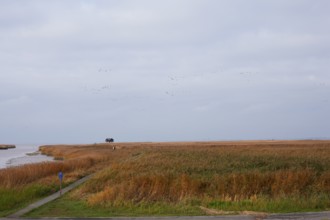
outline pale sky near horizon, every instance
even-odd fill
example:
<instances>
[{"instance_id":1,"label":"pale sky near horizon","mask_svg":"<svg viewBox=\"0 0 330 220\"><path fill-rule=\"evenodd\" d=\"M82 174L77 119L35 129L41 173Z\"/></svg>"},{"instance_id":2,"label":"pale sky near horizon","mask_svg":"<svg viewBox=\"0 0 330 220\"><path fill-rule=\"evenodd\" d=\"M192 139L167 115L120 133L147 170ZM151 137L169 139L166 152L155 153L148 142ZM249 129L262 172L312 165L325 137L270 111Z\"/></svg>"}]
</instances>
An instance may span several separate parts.
<instances>
[{"instance_id":1,"label":"pale sky near horizon","mask_svg":"<svg viewBox=\"0 0 330 220\"><path fill-rule=\"evenodd\" d=\"M164 1L148 0L72 0L68 1L16 0L1 0L0 5L0 143L24 144L73 143L88 143L103 142L106 137L112 137L117 141L163 141L289 139L330 138L330 1L326 0L248 0L168 0Z\"/></svg>"}]
</instances>

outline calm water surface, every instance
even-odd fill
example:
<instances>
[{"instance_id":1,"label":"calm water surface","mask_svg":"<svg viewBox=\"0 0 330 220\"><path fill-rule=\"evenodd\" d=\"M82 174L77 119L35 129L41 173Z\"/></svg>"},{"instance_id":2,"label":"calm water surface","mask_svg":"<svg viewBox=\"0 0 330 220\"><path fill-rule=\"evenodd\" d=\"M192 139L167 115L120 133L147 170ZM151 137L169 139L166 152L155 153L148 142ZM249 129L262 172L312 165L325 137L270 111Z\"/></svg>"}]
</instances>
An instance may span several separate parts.
<instances>
[{"instance_id":1,"label":"calm water surface","mask_svg":"<svg viewBox=\"0 0 330 220\"><path fill-rule=\"evenodd\" d=\"M54 159L51 157L47 157L49 156L42 155L39 153L34 154L30 156L26 154L38 152L38 146L34 145L16 145L16 148L12 149L4 150L0 150L0 169L3 168L25 164L32 163L47 161L51 161Z\"/></svg>"}]
</instances>

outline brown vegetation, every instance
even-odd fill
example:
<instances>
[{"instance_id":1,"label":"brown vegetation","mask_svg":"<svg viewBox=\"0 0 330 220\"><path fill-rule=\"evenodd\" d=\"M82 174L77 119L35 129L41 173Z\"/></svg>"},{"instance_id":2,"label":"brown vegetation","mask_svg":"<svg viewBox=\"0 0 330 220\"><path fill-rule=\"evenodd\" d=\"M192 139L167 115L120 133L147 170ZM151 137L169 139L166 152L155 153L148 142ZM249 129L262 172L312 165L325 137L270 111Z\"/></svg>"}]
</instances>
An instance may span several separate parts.
<instances>
[{"instance_id":1,"label":"brown vegetation","mask_svg":"<svg viewBox=\"0 0 330 220\"><path fill-rule=\"evenodd\" d=\"M256 200L261 197L274 198L272 199L298 196L306 198L317 195L330 195L330 141L243 141L239 142L190 142L168 143L127 143L115 144L118 150L112 151L113 144L100 144L96 145L43 147L41 151L64 158L105 157L103 165L105 169L97 173L93 180L79 191L77 195L82 193L90 205L100 205L105 206L128 203L163 202L177 203L194 200L205 201L231 201Z\"/></svg>"},{"instance_id":2,"label":"brown vegetation","mask_svg":"<svg viewBox=\"0 0 330 220\"><path fill-rule=\"evenodd\" d=\"M285 196L300 195L308 196L312 192L330 194L330 144L312 142L278 143L253 142L252 144L246 143L195 143L163 144L155 145L147 144L132 154L126 161L112 164L111 168L100 173L94 180L99 183L97 187L92 182L85 189L89 195L88 200L90 204L111 204L128 201L139 202L146 201L153 202L157 201L176 202L184 201L188 199L214 199L236 201L251 199L266 195L273 198Z\"/></svg>"},{"instance_id":3,"label":"brown vegetation","mask_svg":"<svg viewBox=\"0 0 330 220\"><path fill-rule=\"evenodd\" d=\"M20 167L0 170L1 185L8 187L30 182L36 179L56 173L61 170L67 173L90 169L97 171L93 179L71 195L73 199L82 199L92 206L100 206L107 207L137 204L149 204L157 203L184 204L196 201L198 205L216 204L224 202L265 201L296 198L316 206L330 208L330 141L242 141L238 142L193 142L161 143L115 143L116 150L113 149L114 144L72 145L42 146L41 151L45 154L53 155L63 161L52 163L46 163L24 166L24 170Z\"/></svg>"}]
</instances>

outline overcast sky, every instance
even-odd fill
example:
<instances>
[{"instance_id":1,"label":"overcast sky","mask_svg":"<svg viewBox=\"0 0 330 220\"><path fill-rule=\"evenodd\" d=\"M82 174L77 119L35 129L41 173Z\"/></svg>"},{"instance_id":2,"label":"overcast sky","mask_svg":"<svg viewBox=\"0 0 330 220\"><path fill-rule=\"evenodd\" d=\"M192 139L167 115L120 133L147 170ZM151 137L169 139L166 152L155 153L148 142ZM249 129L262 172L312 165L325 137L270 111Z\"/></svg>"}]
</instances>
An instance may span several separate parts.
<instances>
[{"instance_id":1,"label":"overcast sky","mask_svg":"<svg viewBox=\"0 0 330 220\"><path fill-rule=\"evenodd\" d=\"M63 1L1 0L0 5L0 143L24 144L75 143L86 143L103 142L106 137L112 137L117 141L173 141L218 140L330 138L330 1L326 0L165 0L103 0L88 1L78 0Z\"/></svg>"}]
</instances>

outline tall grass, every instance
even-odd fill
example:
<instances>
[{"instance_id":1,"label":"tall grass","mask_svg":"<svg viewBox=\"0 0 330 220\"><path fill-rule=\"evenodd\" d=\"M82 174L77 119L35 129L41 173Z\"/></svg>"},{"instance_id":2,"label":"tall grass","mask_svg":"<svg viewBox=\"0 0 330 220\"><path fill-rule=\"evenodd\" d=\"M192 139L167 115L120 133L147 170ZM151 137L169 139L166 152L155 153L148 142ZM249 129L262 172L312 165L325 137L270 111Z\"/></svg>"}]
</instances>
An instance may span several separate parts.
<instances>
[{"instance_id":1,"label":"tall grass","mask_svg":"<svg viewBox=\"0 0 330 220\"><path fill-rule=\"evenodd\" d=\"M95 163L94 159L90 158L84 158L86 159L72 160L61 162L48 162L32 164L4 169L0 169L0 187L11 188L24 185L35 181L48 176L53 175L57 176L55 175L60 171L71 173L72 171L86 169L90 167Z\"/></svg>"},{"instance_id":2,"label":"tall grass","mask_svg":"<svg viewBox=\"0 0 330 220\"><path fill-rule=\"evenodd\" d=\"M59 170L76 175L82 175L87 172L97 172L93 178L77 190L71 193L70 198L81 202L92 209L105 208L109 210L138 210L143 213L142 207L163 207L184 207L187 211L202 206L219 209L236 210L248 209L262 211L277 211L316 210L330 209L330 141L248 141L246 142L207 142L155 143L116 143L116 150L112 151L112 144L44 146L40 148L42 152L64 160L54 163L45 163L15 168L0 170L0 187L9 189L34 183L44 184L51 175L57 174ZM148 208L150 213L154 213L153 208ZM286 206L282 204L291 204Z\"/></svg>"},{"instance_id":3,"label":"tall grass","mask_svg":"<svg viewBox=\"0 0 330 220\"><path fill-rule=\"evenodd\" d=\"M95 178L78 191L77 195L83 193L87 199L89 205L97 207L107 207L120 206L133 203L138 204L165 202L173 204L180 204L198 200L198 204L209 204L213 201L229 201L235 203L245 201L264 202L273 203L280 200L287 201L291 198L298 198L305 201L309 201L311 205L319 203L317 207L330 208L330 178L330 144L322 142L318 143L312 142L287 142L285 143L259 143L219 144L215 143L203 145L202 143L156 144L148 144L120 149L127 152L125 160L112 162L108 168L97 174ZM270 207L265 204L259 209L267 209Z\"/></svg>"}]
</instances>

